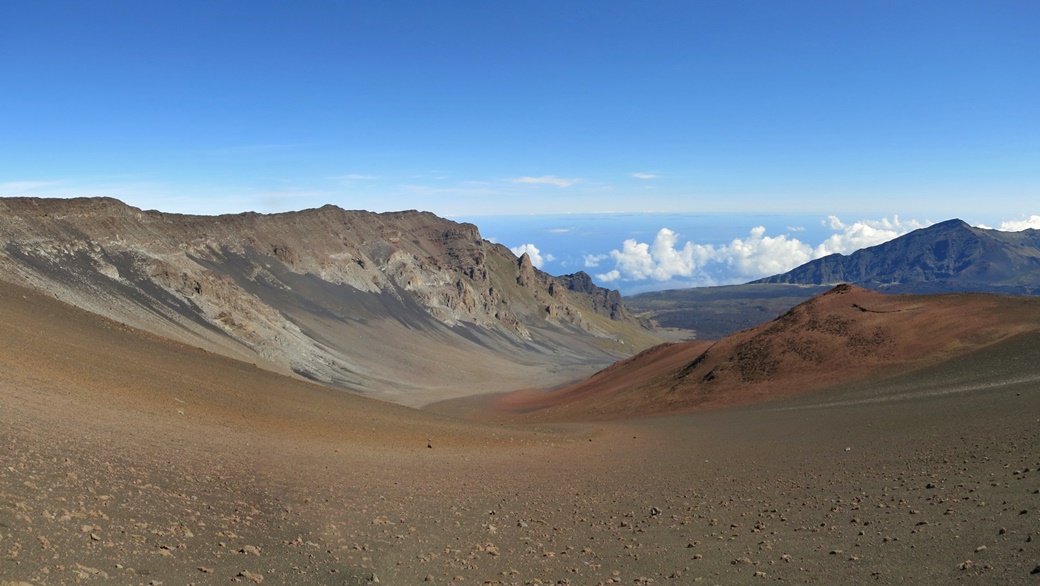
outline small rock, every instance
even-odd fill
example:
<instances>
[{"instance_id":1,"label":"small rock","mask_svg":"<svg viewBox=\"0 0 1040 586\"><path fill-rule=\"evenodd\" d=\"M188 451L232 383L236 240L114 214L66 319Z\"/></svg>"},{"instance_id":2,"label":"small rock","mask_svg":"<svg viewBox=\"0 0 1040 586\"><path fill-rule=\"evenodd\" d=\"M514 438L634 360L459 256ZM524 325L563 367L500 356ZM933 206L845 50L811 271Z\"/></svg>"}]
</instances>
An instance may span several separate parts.
<instances>
[{"instance_id":1,"label":"small rock","mask_svg":"<svg viewBox=\"0 0 1040 586\"><path fill-rule=\"evenodd\" d=\"M650 508L650 515L653 516L657 516L661 514L662 514L662 510L655 506L654 506Z\"/></svg>"},{"instance_id":2,"label":"small rock","mask_svg":"<svg viewBox=\"0 0 1040 586\"><path fill-rule=\"evenodd\" d=\"M253 582L254 583L259 584L263 582L264 578L262 574L254 573L247 570L242 570L236 577L244 578Z\"/></svg>"},{"instance_id":3,"label":"small rock","mask_svg":"<svg viewBox=\"0 0 1040 586\"><path fill-rule=\"evenodd\" d=\"M240 553L250 555L255 555L260 556L260 551L258 547L251 545L246 545L239 550Z\"/></svg>"},{"instance_id":4,"label":"small rock","mask_svg":"<svg viewBox=\"0 0 1040 586\"><path fill-rule=\"evenodd\" d=\"M971 568L974 567L975 563L971 560L970 559L958 564L957 568L963 571Z\"/></svg>"},{"instance_id":5,"label":"small rock","mask_svg":"<svg viewBox=\"0 0 1040 586\"><path fill-rule=\"evenodd\" d=\"M1032 575L1040 574L1040 564L1039 564L1029 573Z\"/></svg>"},{"instance_id":6,"label":"small rock","mask_svg":"<svg viewBox=\"0 0 1040 586\"><path fill-rule=\"evenodd\" d=\"M936 488L936 484L930 482L926 484L926 488L928 489L932 489Z\"/></svg>"}]
</instances>

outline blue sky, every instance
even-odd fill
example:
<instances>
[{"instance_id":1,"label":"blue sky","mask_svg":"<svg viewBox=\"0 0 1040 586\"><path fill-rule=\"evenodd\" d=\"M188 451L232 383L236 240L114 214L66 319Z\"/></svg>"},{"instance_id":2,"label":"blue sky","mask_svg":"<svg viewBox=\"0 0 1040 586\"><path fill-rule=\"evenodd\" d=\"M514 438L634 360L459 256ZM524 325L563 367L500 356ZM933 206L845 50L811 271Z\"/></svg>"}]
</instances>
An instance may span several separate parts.
<instances>
[{"instance_id":1,"label":"blue sky","mask_svg":"<svg viewBox=\"0 0 1040 586\"><path fill-rule=\"evenodd\" d=\"M377 211L418 208L457 218L542 214L637 213L690 214L788 214L849 222L899 217L923 222L958 217L996 224L1037 215L1040 175L1040 3L1031 1L553 2L65 2L14 0L0 3L0 196L112 195L139 207L191 213L274 212L333 204ZM509 245L537 244L533 233ZM607 255L629 237L618 232ZM731 238L750 236L743 225Z\"/></svg>"}]
</instances>

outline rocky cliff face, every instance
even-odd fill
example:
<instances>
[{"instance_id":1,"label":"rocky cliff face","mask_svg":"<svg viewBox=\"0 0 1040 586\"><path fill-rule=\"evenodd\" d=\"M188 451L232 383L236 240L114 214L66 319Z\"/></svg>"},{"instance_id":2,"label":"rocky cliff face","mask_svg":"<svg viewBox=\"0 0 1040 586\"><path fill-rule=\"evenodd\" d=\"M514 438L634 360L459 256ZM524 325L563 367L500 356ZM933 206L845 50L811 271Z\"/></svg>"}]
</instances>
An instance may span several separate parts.
<instances>
[{"instance_id":1,"label":"rocky cliff face","mask_svg":"<svg viewBox=\"0 0 1040 586\"><path fill-rule=\"evenodd\" d=\"M895 292L946 292L967 291L1033 295L1040 292L1040 231L1031 229L1018 232L1005 232L974 227L960 220L949 220L905 235L883 244L860 250L850 255L835 254L805 264L787 273L756 281L760 283L821 284L850 283L874 289Z\"/></svg>"},{"instance_id":2,"label":"rocky cliff face","mask_svg":"<svg viewBox=\"0 0 1040 586\"><path fill-rule=\"evenodd\" d=\"M483 240L474 225L456 223L423 212L373 213L331 207L272 215L190 216L143 211L108 198L57 200L14 198L0 200L1 278L32 285L65 301L129 325L206 349L349 388L422 403L399 395L481 380L480 369L452 367L450 361L485 357L491 373L509 371L510 363L561 373L569 366L609 361L652 342L643 327L626 312L618 294L595 286L584 273L556 278L535 269L526 256L518 259L506 248Z\"/></svg>"}]
</instances>

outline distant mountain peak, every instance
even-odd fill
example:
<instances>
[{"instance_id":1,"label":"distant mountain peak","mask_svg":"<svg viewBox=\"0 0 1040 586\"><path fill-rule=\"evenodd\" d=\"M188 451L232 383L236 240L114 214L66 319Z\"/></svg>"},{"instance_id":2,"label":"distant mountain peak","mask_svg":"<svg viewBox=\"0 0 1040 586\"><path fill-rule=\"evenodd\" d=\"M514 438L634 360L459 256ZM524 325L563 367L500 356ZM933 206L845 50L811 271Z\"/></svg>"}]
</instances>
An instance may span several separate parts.
<instances>
[{"instance_id":1,"label":"distant mountain peak","mask_svg":"<svg viewBox=\"0 0 1040 586\"><path fill-rule=\"evenodd\" d=\"M1005 232L975 227L959 219L952 219L919 229L884 243L859 250L848 255L835 254L811 261L786 273L759 280L754 283L781 283L811 285L850 283L870 289L911 293L969 291L1032 294L1040 293L1040 231Z\"/></svg>"}]
</instances>

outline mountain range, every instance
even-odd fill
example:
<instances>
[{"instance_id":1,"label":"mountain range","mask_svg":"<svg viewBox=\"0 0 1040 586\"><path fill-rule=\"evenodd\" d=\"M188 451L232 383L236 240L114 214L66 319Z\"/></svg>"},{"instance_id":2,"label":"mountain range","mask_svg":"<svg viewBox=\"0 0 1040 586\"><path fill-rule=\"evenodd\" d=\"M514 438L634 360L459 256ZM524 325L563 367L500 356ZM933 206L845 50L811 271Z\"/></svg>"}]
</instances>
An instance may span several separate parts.
<instances>
[{"instance_id":1,"label":"mountain range","mask_svg":"<svg viewBox=\"0 0 1040 586\"><path fill-rule=\"evenodd\" d=\"M618 292L600 288L584 273L553 277L533 267L527 254L518 258L505 247L482 239L477 227L414 211L380 214L326 207L290 213L195 216L144 211L110 198L52 199L0 198L0 279L33 287L70 304L151 333L283 373L406 404L420 404L461 392L506 390L533 383L556 384L572 380L657 342L643 322L629 314Z\"/></svg>"}]
</instances>

